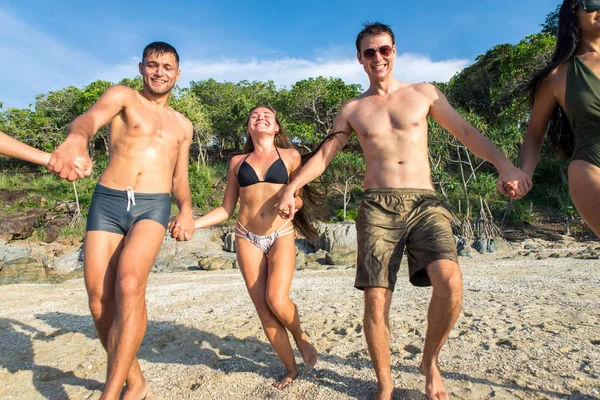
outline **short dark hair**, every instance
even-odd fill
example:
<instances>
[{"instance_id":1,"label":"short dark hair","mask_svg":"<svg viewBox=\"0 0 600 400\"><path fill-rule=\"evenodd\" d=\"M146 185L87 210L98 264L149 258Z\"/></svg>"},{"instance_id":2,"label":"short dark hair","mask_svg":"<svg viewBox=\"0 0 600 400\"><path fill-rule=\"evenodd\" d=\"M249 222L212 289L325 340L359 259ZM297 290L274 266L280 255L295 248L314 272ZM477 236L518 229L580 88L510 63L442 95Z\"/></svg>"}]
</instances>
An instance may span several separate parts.
<instances>
[{"instance_id":1,"label":"short dark hair","mask_svg":"<svg viewBox=\"0 0 600 400\"><path fill-rule=\"evenodd\" d=\"M178 65L179 63L179 56L176 49L168 43L162 42L156 41L158 42L153 42L149 44L144 48L143 53L142 64L148 56L154 53L158 55L168 54L169 53L174 55Z\"/></svg>"},{"instance_id":2,"label":"short dark hair","mask_svg":"<svg viewBox=\"0 0 600 400\"><path fill-rule=\"evenodd\" d=\"M384 24L380 22L366 22L363 24L364 28L357 34L356 43L357 52L361 52L360 47L361 42L366 36L388 34L392 40L392 44L395 44L395 39L394 34L390 26Z\"/></svg>"}]
</instances>

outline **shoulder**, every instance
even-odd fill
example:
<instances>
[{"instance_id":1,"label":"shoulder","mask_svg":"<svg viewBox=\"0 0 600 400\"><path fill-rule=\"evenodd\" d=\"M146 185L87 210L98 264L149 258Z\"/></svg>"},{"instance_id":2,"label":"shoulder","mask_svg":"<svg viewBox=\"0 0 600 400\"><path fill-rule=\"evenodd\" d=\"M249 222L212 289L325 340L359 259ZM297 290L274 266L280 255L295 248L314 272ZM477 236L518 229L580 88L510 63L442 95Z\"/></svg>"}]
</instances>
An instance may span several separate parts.
<instances>
[{"instance_id":1,"label":"shoulder","mask_svg":"<svg viewBox=\"0 0 600 400\"><path fill-rule=\"evenodd\" d=\"M126 86L122 85L115 85L110 87L106 90L102 96L103 99L108 100L115 102L126 102L136 98L138 92Z\"/></svg>"},{"instance_id":2,"label":"shoulder","mask_svg":"<svg viewBox=\"0 0 600 400\"><path fill-rule=\"evenodd\" d=\"M230 159L229 168L232 169L236 169L237 167L247 155L248 154L238 154L240 155L235 155Z\"/></svg>"},{"instance_id":3,"label":"shoulder","mask_svg":"<svg viewBox=\"0 0 600 400\"><path fill-rule=\"evenodd\" d=\"M177 111L172 109L173 112L178 121L180 122L186 133L186 134L191 135L193 132L193 125L189 119L181 113Z\"/></svg>"},{"instance_id":4,"label":"shoulder","mask_svg":"<svg viewBox=\"0 0 600 400\"><path fill-rule=\"evenodd\" d=\"M344 101L340 109L339 114L346 115L347 115L353 112L363 98L364 92L361 96Z\"/></svg>"},{"instance_id":5,"label":"shoulder","mask_svg":"<svg viewBox=\"0 0 600 400\"><path fill-rule=\"evenodd\" d=\"M293 161L300 160L300 153L298 150L294 149L277 149L279 150L279 154L281 154L281 157L285 157L288 158Z\"/></svg>"},{"instance_id":6,"label":"shoulder","mask_svg":"<svg viewBox=\"0 0 600 400\"><path fill-rule=\"evenodd\" d=\"M432 100L435 100L443 96L442 92L434 85L428 82L422 82L411 85L410 89Z\"/></svg>"}]
</instances>

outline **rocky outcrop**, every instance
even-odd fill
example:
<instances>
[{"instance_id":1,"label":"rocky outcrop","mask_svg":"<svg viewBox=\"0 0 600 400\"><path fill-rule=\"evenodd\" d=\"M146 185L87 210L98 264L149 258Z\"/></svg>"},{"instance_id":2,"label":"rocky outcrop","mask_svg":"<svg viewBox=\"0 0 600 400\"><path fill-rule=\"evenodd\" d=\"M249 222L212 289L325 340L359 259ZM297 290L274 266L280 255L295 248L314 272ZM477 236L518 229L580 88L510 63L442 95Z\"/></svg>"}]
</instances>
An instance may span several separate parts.
<instances>
[{"instance_id":1,"label":"rocky outcrop","mask_svg":"<svg viewBox=\"0 0 600 400\"><path fill-rule=\"evenodd\" d=\"M357 234L355 222L343 222L345 223L333 224L318 224L317 228L320 238L309 243L316 249L321 249L330 252L341 252L343 253L357 250Z\"/></svg>"},{"instance_id":2,"label":"rocky outcrop","mask_svg":"<svg viewBox=\"0 0 600 400\"><path fill-rule=\"evenodd\" d=\"M0 218L0 235L5 235L9 236L11 240L26 239L30 237L35 229L39 226L45 218L47 211L40 209L32 209L27 211L27 213L12 215L14 216Z\"/></svg>"}]
</instances>

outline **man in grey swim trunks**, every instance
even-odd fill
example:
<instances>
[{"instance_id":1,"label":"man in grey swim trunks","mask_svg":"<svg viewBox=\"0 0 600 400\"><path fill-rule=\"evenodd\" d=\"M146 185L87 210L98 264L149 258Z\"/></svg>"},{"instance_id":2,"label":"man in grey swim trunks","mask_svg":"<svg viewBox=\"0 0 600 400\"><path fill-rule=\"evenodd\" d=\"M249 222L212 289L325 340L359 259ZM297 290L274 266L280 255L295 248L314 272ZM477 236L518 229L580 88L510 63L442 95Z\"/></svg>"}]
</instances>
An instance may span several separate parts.
<instances>
[{"instance_id":1,"label":"man in grey swim trunks","mask_svg":"<svg viewBox=\"0 0 600 400\"><path fill-rule=\"evenodd\" d=\"M394 386L391 375L389 311L400 262L405 246L408 254L410 282L419 286L434 286L428 313L428 325L420 370L426 378L426 393L429 399L448 399L438 364L439 353L460 312L462 299L462 279L457 260L449 213L437 200L431 178L427 141L428 115L467 146L472 152L494 164L499 172L499 189L504 193L503 183L511 183L519 190L531 184L527 175L517 168L486 138L471 126L453 109L439 90L429 83L412 84L398 81L392 75L396 52L393 32L386 24L367 24L356 39L357 57L371 81L369 89L360 96L345 103L336 118L333 130L317 152L302 168L283 193L279 203L279 214L294 218L294 193L307 183L318 177L355 132L364 154L366 165L364 182L365 196L360 208L357 222L358 242L358 259L355 286L364 290L365 303L364 320L365 335L378 382L376 399L392 399Z\"/></svg>"},{"instance_id":2,"label":"man in grey swim trunks","mask_svg":"<svg viewBox=\"0 0 600 400\"><path fill-rule=\"evenodd\" d=\"M113 86L84 114L73 121L69 128L65 142L56 149L48 166L49 170L71 180L76 178L74 159L82 156L89 160L87 149L89 141L100 127L110 124L109 148L110 158L107 166L100 178L90 206L84 251L85 280L91 313L100 339L108 354L107 380L101 399L118 399L126 382L126 389L123 399L142 399L147 395L148 388L136 356L145 333L147 317L145 302L145 292L147 279L168 227L170 210L169 192L181 211L171 224L179 225L181 232L180 239L190 239L194 231L188 175L188 157L193 128L189 120L168 106L169 93L180 77L178 53L171 45L161 42L155 42L145 47L139 69L143 79L143 89L138 92L124 86Z\"/></svg>"}]
</instances>

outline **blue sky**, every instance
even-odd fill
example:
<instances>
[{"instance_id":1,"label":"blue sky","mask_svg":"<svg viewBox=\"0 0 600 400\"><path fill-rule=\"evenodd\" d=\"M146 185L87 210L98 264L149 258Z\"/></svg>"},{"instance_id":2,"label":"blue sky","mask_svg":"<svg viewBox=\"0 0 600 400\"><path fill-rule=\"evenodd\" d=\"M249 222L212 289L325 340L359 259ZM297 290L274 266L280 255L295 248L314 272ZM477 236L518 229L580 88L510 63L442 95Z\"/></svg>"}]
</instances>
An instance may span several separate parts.
<instances>
[{"instance_id":1,"label":"blue sky","mask_svg":"<svg viewBox=\"0 0 600 400\"><path fill-rule=\"evenodd\" d=\"M99 78L114 82L126 77L135 78L142 48L156 39L168 42L178 49L181 59L181 86L187 86L190 80L216 79L220 81L273 80L280 86L289 86L298 80L313 76L339 76L349 83L367 84L364 73L355 58L354 39L365 21L378 20L393 26L399 55L395 65L395 77L408 81L446 81L458 71L473 62L476 56L501 43L515 43L528 34L538 32L547 14L555 9L559 0L520 0L386 1L322 0L250 2L246 1L122 0L87 1L81 0L0 0L0 52L5 72L0 90L0 101L6 107L25 107L34 102L36 95L71 85L82 87Z\"/></svg>"}]
</instances>

